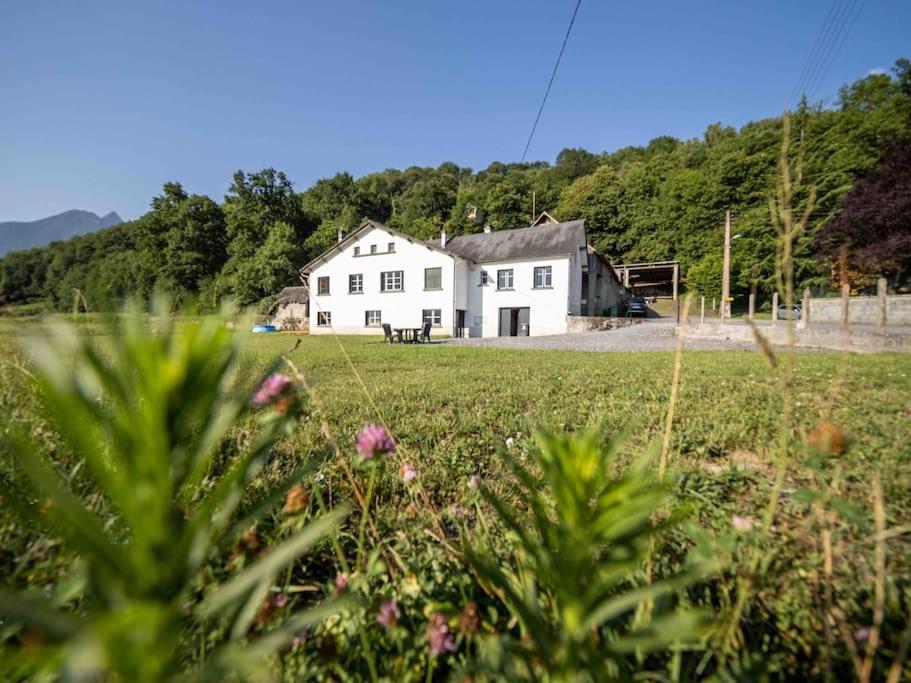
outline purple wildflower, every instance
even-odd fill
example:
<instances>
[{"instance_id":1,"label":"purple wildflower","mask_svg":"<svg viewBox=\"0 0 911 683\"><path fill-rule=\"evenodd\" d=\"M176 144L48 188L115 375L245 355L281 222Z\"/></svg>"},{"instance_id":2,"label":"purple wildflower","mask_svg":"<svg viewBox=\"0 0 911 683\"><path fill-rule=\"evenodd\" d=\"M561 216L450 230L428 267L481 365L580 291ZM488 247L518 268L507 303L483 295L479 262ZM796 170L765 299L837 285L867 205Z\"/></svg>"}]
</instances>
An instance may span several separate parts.
<instances>
[{"instance_id":1,"label":"purple wildflower","mask_svg":"<svg viewBox=\"0 0 911 683\"><path fill-rule=\"evenodd\" d=\"M426 632L431 656L439 656L448 652L454 652L456 649L454 638L450 630L444 615L438 612L434 612L431 616L427 626Z\"/></svg>"},{"instance_id":2,"label":"purple wildflower","mask_svg":"<svg viewBox=\"0 0 911 683\"><path fill-rule=\"evenodd\" d=\"M405 463L401 469L401 474L402 478L405 482L409 482L413 480L417 477L417 473L413 466L409 463Z\"/></svg>"},{"instance_id":3,"label":"purple wildflower","mask_svg":"<svg viewBox=\"0 0 911 683\"><path fill-rule=\"evenodd\" d=\"M254 408L263 408L275 402L286 394L293 385L292 380L286 376L277 373L273 373L263 380L263 381L252 396L251 403Z\"/></svg>"},{"instance_id":4,"label":"purple wildflower","mask_svg":"<svg viewBox=\"0 0 911 683\"><path fill-rule=\"evenodd\" d=\"M335 588L338 593L342 593L346 591L348 587L349 583L349 579L347 574L343 572L339 572L335 579Z\"/></svg>"},{"instance_id":5,"label":"purple wildflower","mask_svg":"<svg viewBox=\"0 0 911 683\"><path fill-rule=\"evenodd\" d=\"M869 639L871 632L871 627L861 627L856 630L854 634L855 641L866 641Z\"/></svg>"},{"instance_id":6,"label":"purple wildflower","mask_svg":"<svg viewBox=\"0 0 911 683\"><path fill-rule=\"evenodd\" d=\"M274 599L274 604L278 609L283 607L288 604L288 599L286 595L280 592Z\"/></svg>"},{"instance_id":7,"label":"purple wildflower","mask_svg":"<svg viewBox=\"0 0 911 683\"><path fill-rule=\"evenodd\" d=\"M395 450L396 444L386 431L384 427L376 424L367 424L358 435L356 439L356 448L366 461L378 456L386 456Z\"/></svg>"},{"instance_id":8,"label":"purple wildflower","mask_svg":"<svg viewBox=\"0 0 911 683\"><path fill-rule=\"evenodd\" d=\"M395 599L393 598L381 604L376 617L376 621L387 630L396 626L401 615L399 608Z\"/></svg>"}]
</instances>

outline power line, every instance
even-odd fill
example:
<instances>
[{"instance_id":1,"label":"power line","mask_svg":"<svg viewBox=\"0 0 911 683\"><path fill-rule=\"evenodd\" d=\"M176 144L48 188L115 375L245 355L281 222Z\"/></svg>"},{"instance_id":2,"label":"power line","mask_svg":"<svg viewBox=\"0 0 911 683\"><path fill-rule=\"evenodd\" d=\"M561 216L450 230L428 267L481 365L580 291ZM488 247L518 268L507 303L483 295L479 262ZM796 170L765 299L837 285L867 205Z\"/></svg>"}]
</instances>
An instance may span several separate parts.
<instances>
[{"instance_id":1,"label":"power line","mask_svg":"<svg viewBox=\"0 0 911 683\"><path fill-rule=\"evenodd\" d=\"M844 18L842 25L844 32L837 36L835 40L834 46L816 77L816 79L808 84L808 91L811 97L823 83L826 76L841 48L844 44L866 3L866 0L863 0L856 8L852 7Z\"/></svg>"},{"instance_id":2,"label":"power line","mask_svg":"<svg viewBox=\"0 0 911 683\"><path fill-rule=\"evenodd\" d=\"M832 23L827 41L821 46L815 63L808 72L802 90L809 97L811 94L811 87L815 82L819 74L822 70L830 55L833 47L839 37L847 19L854 11L856 4L856 0L847 0L836 12Z\"/></svg>"},{"instance_id":3,"label":"power line","mask_svg":"<svg viewBox=\"0 0 911 683\"><path fill-rule=\"evenodd\" d=\"M824 35L829 31L829 26L832 21L836 8L839 4L839 0L835 0L829 10L829 12L818 33L804 65L787 101L788 106L800 95L800 91L811 65L818 55L817 52Z\"/></svg>"},{"instance_id":4,"label":"power line","mask_svg":"<svg viewBox=\"0 0 911 683\"><path fill-rule=\"evenodd\" d=\"M538 124L563 55L579 8L581 4L581 0L577 0L573 14L565 35L563 41L561 48L536 117L521 158L521 162L525 161L528 150L534 136Z\"/></svg>"},{"instance_id":5,"label":"power line","mask_svg":"<svg viewBox=\"0 0 911 683\"><path fill-rule=\"evenodd\" d=\"M788 99L788 108L798 103L797 98L803 94L812 97L820 86L845 42L865 5L867 0L834 0L827 16L818 34L798 79Z\"/></svg>"}]
</instances>

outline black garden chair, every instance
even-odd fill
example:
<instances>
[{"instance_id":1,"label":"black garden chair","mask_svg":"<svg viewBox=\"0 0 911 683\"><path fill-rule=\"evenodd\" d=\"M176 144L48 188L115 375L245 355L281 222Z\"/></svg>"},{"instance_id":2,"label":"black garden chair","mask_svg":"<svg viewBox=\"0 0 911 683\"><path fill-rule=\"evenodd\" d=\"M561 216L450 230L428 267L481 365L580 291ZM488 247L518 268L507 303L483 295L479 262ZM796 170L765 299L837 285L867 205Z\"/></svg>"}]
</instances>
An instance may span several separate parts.
<instances>
[{"instance_id":1,"label":"black garden chair","mask_svg":"<svg viewBox=\"0 0 911 683\"><path fill-rule=\"evenodd\" d=\"M431 323L429 322L425 322L422 328L419 338L421 342L429 342L431 341L430 337Z\"/></svg>"},{"instance_id":2,"label":"black garden chair","mask_svg":"<svg viewBox=\"0 0 911 683\"><path fill-rule=\"evenodd\" d=\"M390 324L384 323L382 327L384 334L384 342L389 342L390 344L402 341L401 336L394 335Z\"/></svg>"}]
</instances>

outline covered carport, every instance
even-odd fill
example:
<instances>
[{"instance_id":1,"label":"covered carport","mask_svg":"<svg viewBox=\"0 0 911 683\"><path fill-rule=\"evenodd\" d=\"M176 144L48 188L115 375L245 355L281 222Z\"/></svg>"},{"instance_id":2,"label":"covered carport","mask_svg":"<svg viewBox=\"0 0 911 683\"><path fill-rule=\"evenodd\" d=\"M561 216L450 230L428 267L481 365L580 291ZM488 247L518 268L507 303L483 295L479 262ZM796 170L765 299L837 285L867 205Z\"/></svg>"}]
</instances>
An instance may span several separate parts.
<instances>
[{"instance_id":1,"label":"covered carport","mask_svg":"<svg viewBox=\"0 0 911 683\"><path fill-rule=\"evenodd\" d=\"M679 279L679 261L661 261L613 265L614 270L623 285L634 295L646 297L652 296L677 300Z\"/></svg>"}]
</instances>

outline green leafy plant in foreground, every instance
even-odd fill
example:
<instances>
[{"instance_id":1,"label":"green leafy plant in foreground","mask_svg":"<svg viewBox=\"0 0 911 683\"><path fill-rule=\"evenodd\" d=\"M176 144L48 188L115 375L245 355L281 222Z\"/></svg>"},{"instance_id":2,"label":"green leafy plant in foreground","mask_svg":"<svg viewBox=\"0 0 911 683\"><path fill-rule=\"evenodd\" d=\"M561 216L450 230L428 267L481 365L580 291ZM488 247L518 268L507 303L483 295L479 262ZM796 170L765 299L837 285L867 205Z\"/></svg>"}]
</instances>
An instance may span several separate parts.
<instances>
[{"instance_id":1,"label":"green leafy plant in foreground","mask_svg":"<svg viewBox=\"0 0 911 683\"><path fill-rule=\"evenodd\" d=\"M138 311L111 324L109 348L79 334L71 325L51 329L41 340L31 340L43 395L63 439L88 467L93 486L102 496L75 493L76 466L69 471L42 455L28 434L10 434L0 443L5 457L10 459L12 476L0 479L1 504L13 509L24 525L41 525L64 540L78 556L85 580L74 609L60 609L43 596L0 589L0 627L19 629L18 642L38 646L0 649L0 670L15 678L48 667L67 680L94 680L111 675L133 682L166 680L180 676L194 681L263 675L263 658L338 607L330 602L292 616L284 625L253 639L247 638L257 610L269 593L274 576L333 530L345 512L341 507L310 524L199 600L193 589L200 567L238 538L306 473L301 467L236 520L245 489L260 470L274 443L294 426L303 407L290 380L272 373L253 395L235 386L240 342L222 319L214 318L180 328L165 315L154 320L154 331ZM252 410L258 410L256 432L226 465L219 456L230 429ZM225 636L202 665L187 671L192 629L202 626Z\"/></svg>"},{"instance_id":2,"label":"green leafy plant in foreground","mask_svg":"<svg viewBox=\"0 0 911 683\"><path fill-rule=\"evenodd\" d=\"M537 433L537 463L543 476L539 478L507 452L503 456L519 481L517 500L508 502L494 495L483 483L479 489L507 530L509 553L505 558L477 538L466 544L465 551L480 579L503 601L521 629L521 640L504 638L488 649L486 660L496 671L531 680L570 681L628 680L642 665L644 654L697 638L702 631L700 614L686 610L647 610L652 616L643 618L643 605L653 606L696 580L711 568L705 564L656 582L634 580L659 532L675 520L664 513L664 522L656 522L668 500L665 488L654 480L644 460L618 476L611 472L618 441L613 440L603 448L594 432L585 432L575 435Z\"/></svg>"}]
</instances>

